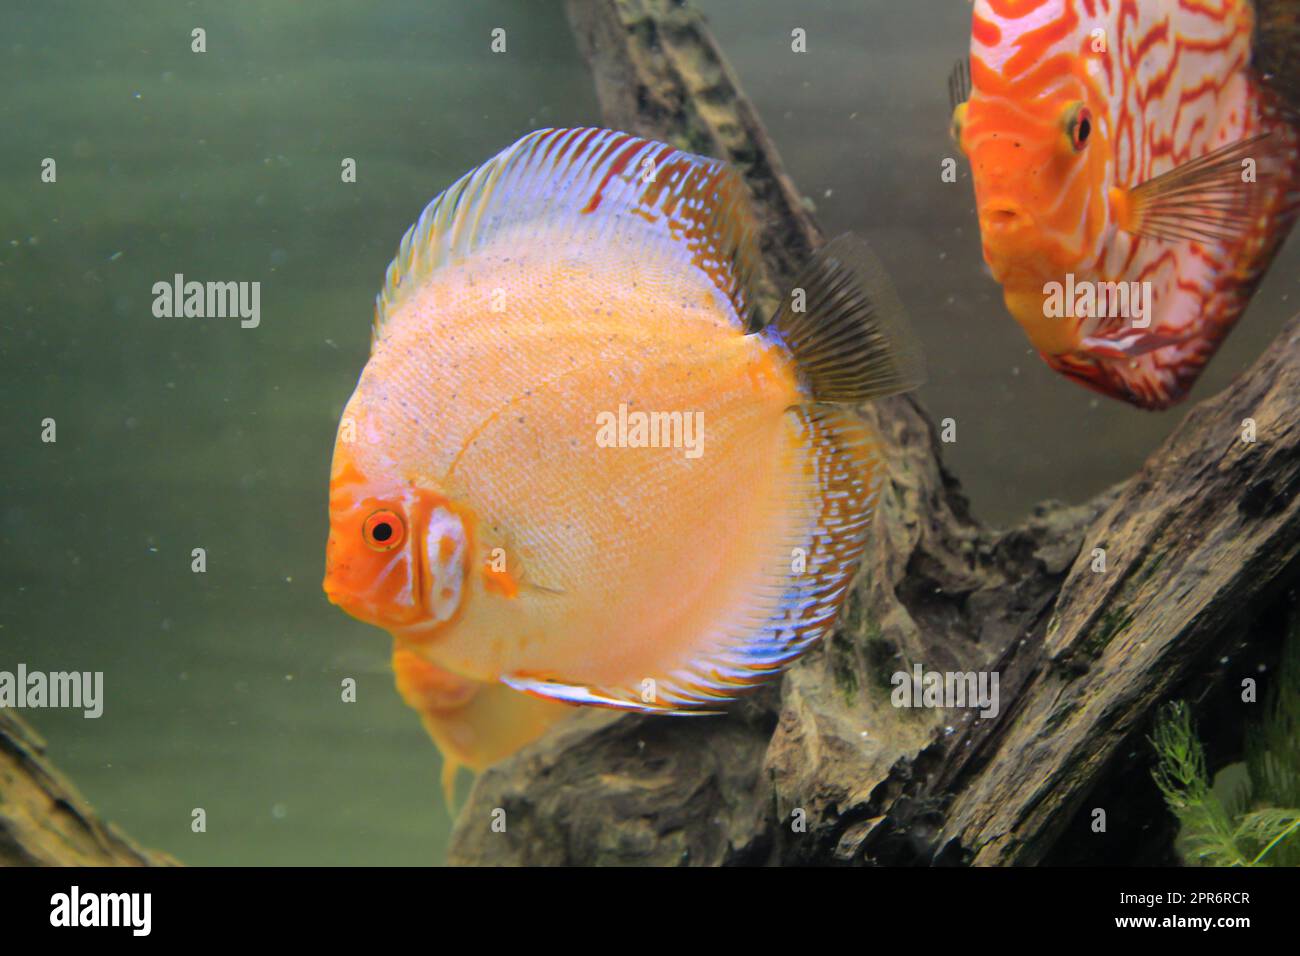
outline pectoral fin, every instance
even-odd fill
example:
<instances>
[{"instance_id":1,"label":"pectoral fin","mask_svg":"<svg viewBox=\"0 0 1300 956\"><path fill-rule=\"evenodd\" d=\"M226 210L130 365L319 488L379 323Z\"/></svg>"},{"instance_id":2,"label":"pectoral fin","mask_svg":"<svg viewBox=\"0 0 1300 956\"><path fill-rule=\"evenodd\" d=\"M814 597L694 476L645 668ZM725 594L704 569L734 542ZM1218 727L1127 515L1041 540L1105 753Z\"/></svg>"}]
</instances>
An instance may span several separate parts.
<instances>
[{"instance_id":1,"label":"pectoral fin","mask_svg":"<svg viewBox=\"0 0 1300 956\"><path fill-rule=\"evenodd\" d=\"M1267 133L1231 143L1155 177L1131 189L1113 188L1110 196L1117 227L1132 234L1172 241L1230 242L1245 236L1255 225L1256 202L1266 195L1261 186L1285 160L1285 143Z\"/></svg>"}]
</instances>

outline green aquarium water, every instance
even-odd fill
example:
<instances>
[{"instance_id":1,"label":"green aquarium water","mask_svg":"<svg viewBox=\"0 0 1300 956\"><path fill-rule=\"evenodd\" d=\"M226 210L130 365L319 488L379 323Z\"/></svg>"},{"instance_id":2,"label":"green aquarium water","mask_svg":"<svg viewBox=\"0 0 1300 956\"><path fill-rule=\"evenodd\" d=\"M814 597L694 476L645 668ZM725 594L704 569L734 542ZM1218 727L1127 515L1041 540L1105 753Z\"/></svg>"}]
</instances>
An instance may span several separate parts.
<instances>
[{"instance_id":1,"label":"green aquarium water","mask_svg":"<svg viewBox=\"0 0 1300 956\"><path fill-rule=\"evenodd\" d=\"M367 357L375 296L400 237L430 199L466 171L536 127L601 124L594 88L559 2L510 2L39 2L8 0L0 14L0 449L0 667L104 672L104 714L93 721L65 709L23 714L47 740L51 758L98 810L140 842L193 864L424 864L444 861L451 820L441 795L439 754L393 688L387 637L330 606L322 592L329 460L341 410ZM792 8L779 0L700 0L721 46L828 236L851 230L870 241L892 276L926 350L930 381L918 394L935 421L960 416L957 440L943 449L982 520L1007 527L1045 497L1081 502L1132 473L1184 415L1146 413L1063 382L1032 351L983 266L970 182L940 183L940 158L952 155L946 75L969 41L968 3L815 1L799 4L798 23L811 38L807 57L788 57ZM1291 243L1185 406L1221 389L1255 358L1299 305L1300 248ZM153 285L176 277L261 282L258 321L155 317ZM507 29L508 52L492 54L491 32ZM57 182L41 182L44 158L57 160ZM206 53L191 52L193 28L206 30ZM194 810L204 810L206 831L192 832ZM356 702L342 699L346 680L356 680ZM50 419L58 440L41 441ZM340 173L354 159L355 183Z\"/></svg>"},{"instance_id":2,"label":"green aquarium water","mask_svg":"<svg viewBox=\"0 0 1300 956\"><path fill-rule=\"evenodd\" d=\"M367 357L374 298L401 235L429 200L461 173L529 129L596 121L595 93L560 9L530 4L402 4L160 3L17 3L1 12L4 74L0 271L4 406L0 666L104 671L106 705L98 721L59 709L25 713L50 744L51 756L102 813L140 841L191 863L426 863L441 860L451 823L440 793L438 753L393 689L386 636L331 607L322 593L329 460L340 411ZM178 273L203 280L261 280L260 321L154 318L152 286ZM487 36L503 17L518 28L517 50L507 62L487 56ZM208 31L208 53L192 54L190 32L198 24ZM40 184L40 161L57 157L57 184ZM357 680L357 703L341 703L343 679ZM193 809L206 810L207 832L190 832ZM45 418L56 421L57 443L39 441ZM356 183L340 181L344 158L356 160ZM191 572L195 547L206 551L206 573Z\"/></svg>"}]
</instances>

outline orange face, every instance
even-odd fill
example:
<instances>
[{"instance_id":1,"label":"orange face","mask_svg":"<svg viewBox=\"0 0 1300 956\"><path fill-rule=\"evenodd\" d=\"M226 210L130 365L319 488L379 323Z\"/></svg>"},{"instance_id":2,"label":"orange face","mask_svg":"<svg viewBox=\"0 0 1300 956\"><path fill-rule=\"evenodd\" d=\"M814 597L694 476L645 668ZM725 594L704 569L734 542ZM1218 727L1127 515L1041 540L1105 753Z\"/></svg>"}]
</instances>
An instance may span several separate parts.
<instances>
[{"instance_id":1,"label":"orange face","mask_svg":"<svg viewBox=\"0 0 1300 956\"><path fill-rule=\"evenodd\" d=\"M955 109L952 132L971 163L984 256L995 278L1004 286L1010 308L1034 338L1044 283L1062 280L1066 273L1082 271L1095 262L1110 224L1109 124L1106 104L1088 77L1087 60L1058 55L1010 80L975 57L971 65L972 92L969 100Z\"/></svg>"},{"instance_id":2,"label":"orange face","mask_svg":"<svg viewBox=\"0 0 1300 956\"><path fill-rule=\"evenodd\" d=\"M369 479L358 470L343 443L337 447L330 487L330 531L327 545L324 589L330 600L357 618L413 640L426 637L457 614L464 591L469 543L466 522L446 498L408 482Z\"/></svg>"}]
</instances>

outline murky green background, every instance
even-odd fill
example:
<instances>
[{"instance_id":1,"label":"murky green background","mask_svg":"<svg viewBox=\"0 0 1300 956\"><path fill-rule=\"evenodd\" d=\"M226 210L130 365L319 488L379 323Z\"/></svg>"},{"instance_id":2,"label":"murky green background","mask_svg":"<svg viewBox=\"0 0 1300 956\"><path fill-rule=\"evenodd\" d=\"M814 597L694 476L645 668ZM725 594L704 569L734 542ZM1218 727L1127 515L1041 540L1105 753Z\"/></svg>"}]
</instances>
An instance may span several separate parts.
<instances>
[{"instance_id":1,"label":"murky green background","mask_svg":"<svg viewBox=\"0 0 1300 956\"><path fill-rule=\"evenodd\" d=\"M438 792L437 754L390 685L386 637L329 607L321 592L327 468L337 416L365 360L374 293L401 234L431 197L464 171L536 126L599 123L593 91L558 2L33 2L9 0L0 13L0 450L0 669L104 670L108 703L98 722L54 710L25 714L49 740L52 757L96 806L141 841L193 863L428 863L442 860L450 822ZM1147 414L1097 397L1050 374L1030 350L982 268L968 182L941 184L938 164L950 154L945 75L965 46L970 7L964 2L702 0L725 50L829 234L853 229L871 240L891 270L928 349L932 381L922 395L935 418L956 417L959 440L947 453L982 518L1007 524L1045 496L1079 501L1131 473L1185 413ZM1294 243L1193 396L1211 395L1251 361L1298 306ZM151 285L178 272L197 280L261 281L261 327L241 330L237 319L155 319ZM790 53L790 29L808 30L809 53ZM207 29L207 54L189 52L193 27ZM56 158L58 183L40 183L40 161ZM506 28L508 53L491 54L488 35ZM343 678L359 680L358 703L340 701ZM358 183L340 182L342 158L357 160ZM56 419L58 443L40 442L41 420ZM189 570L194 547L207 549L207 574ZM207 810L207 833L190 832L193 808Z\"/></svg>"}]
</instances>

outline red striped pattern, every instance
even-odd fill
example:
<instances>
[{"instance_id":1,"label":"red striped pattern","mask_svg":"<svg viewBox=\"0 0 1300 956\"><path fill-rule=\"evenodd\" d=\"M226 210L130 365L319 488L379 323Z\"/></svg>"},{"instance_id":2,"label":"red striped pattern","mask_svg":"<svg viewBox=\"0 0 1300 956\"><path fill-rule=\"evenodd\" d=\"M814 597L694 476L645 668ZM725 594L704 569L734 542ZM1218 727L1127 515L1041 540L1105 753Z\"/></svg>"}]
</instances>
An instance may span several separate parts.
<instances>
[{"instance_id":1,"label":"red striped pattern","mask_svg":"<svg viewBox=\"0 0 1300 956\"><path fill-rule=\"evenodd\" d=\"M1249 69L1254 10L1247 0L977 0L973 14L971 56L972 92L962 121L961 144L971 160L986 260L1006 292L1008 306L1053 368L1099 391L1147 407L1164 407L1181 399L1243 311L1261 276L1295 220L1300 172L1296 132ZM1112 187L1128 189L1223 145L1268 131L1286 146L1286 159L1275 177L1262 184L1253 229L1231 242L1174 242L1133 236L1117 229L1108 195ZM1107 358L1081 347L1081 338L1121 332L1126 320L1044 320L1036 304L1044 283L1063 280L1068 272L1079 282L1149 281L1153 290L1152 332L1186 339L1130 359ZM1092 112L1092 136L1083 151L1070 150L1061 117L1080 102ZM1032 230L991 229L996 209L1021 211ZM1105 39L1106 52L1094 51L1095 30Z\"/></svg>"}]
</instances>

